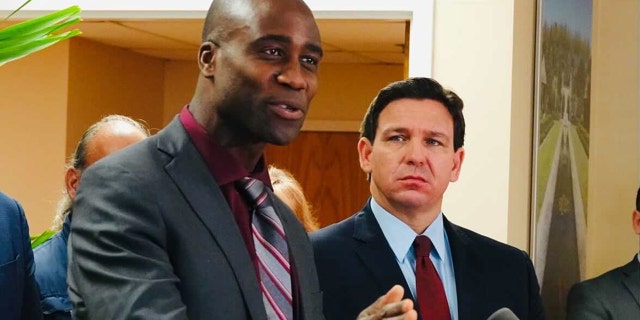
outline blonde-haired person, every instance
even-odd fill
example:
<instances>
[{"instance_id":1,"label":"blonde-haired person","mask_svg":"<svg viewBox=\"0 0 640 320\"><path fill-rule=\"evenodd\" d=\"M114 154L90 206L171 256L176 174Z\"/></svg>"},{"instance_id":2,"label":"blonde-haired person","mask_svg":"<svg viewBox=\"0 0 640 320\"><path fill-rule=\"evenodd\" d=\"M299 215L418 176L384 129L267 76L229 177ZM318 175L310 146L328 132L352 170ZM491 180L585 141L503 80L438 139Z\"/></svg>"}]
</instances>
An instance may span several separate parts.
<instances>
[{"instance_id":1,"label":"blonde-haired person","mask_svg":"<svg viewBox=\"0 0 640 320\"><path fill-rule=\"evenodd\" d=\"M278 168L274 166L269 166L268 172L270 177L275 194L287 205L291 208L303 225L306 231L309 232L315 231L319 229L319 224L312 212L312 207L305 197L301 186L291 173L283 169Z\"/></svg>"}]
</instances>

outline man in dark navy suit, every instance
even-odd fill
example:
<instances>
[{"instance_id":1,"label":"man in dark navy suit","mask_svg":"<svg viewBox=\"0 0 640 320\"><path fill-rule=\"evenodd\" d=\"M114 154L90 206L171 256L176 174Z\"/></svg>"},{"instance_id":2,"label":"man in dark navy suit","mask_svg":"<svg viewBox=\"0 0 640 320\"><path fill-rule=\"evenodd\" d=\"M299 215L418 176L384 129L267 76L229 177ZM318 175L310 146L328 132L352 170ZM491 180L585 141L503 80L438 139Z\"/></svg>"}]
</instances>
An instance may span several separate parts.
<instances>
[{"instance_id":1,"label":"man in dark navy suit","mask_svg":"<svg viewBox=\"0 0 640 320\"><path fill-rule=\"evenodd\" d=\"M390 84L382 90L370 105L361 127L361 137L357 146L361 168L369 175L371 196L362 211L343 221L311 234L321 288L324 293L324 311L327 319L351 319L371 300L395 284L401 284L405 289L405 298L414 299L421 319L486 319L498 309L509 308L521 319L543 319L544 315L538 285L532 264L526 253L451 223L441 211L443 195L449 184L457 180L464 157L463 147L465 124L462 112L463 102L454 92L444 89L436 81L426 78L415 78Z\"/></svg>"},{"instance_id":2,"label":"man in dark navy suit","mask_svg":"<svg viewBox=\"0 0 640 320\"><path fill-rule=\"evenodd\" d=\"M0 319L41 319L39 296L34 274L35 269L27 222L23 211L19 203L0 191Z\"/></svg>"}]
</instances>

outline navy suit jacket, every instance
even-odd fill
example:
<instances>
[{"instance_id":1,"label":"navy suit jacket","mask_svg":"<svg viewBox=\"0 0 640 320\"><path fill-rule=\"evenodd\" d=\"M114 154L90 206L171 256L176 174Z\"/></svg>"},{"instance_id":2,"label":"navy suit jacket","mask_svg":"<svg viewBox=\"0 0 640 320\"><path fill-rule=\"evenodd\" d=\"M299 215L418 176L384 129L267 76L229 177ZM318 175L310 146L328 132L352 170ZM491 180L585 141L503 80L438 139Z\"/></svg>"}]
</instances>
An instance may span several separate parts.
<instances>
[{"instance_id":1,"label":"navy suit jacket","mask_svg":"<svg viewBox=\"0 0 640 320\"><path fill-rule=\"evenodd\" d=\"M0 192L0 319L38 319L42 317L37 286L34 275L35 269L27 222L23 211L19 203Z\"/></svg>"},{"instance_id":2,"label":"navy suit jacket","mask_svg":"<svg viewBox=\"0 0 640 320\"><path fill-rule=\"evenodd\" d=\"M405 290L405 298L413 298L403 275L375 217L368 203L362 211L343 221L311 234L320 284L323 291L325 317L329 320L353 319L369 304L396 284L402 285ZM520 319L545 319L538 284L531 261L525 252L450 223L445 216L444 227L448 237L453 260L458 302L458 315L460 320L475 319L486 319L495 311L504 307L511 309Z\"/></svg>"},{"instance_id":3,"label":"navy suit jacket","mask_svg":"<svg viewBox=\"0 0 640 320\"><path fill-rule=\"evenodd\" d=\"M567 307L567 319L571 320L622 319L640 319L640 264L635 254L632 260L625 265L607 272L600 276L574 285L568 294Z\"/></svg>"}]
</instances>

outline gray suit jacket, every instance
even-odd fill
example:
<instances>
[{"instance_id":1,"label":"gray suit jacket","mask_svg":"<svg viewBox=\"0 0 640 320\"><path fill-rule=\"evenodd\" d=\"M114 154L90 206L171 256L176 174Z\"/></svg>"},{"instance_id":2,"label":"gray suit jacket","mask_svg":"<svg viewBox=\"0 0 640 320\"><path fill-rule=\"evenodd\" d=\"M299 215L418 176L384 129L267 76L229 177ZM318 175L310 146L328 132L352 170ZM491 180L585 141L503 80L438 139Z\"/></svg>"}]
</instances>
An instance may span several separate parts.
<instances>
[{"instance_id":1,"label":"gray suit jacket","mask_svg":"<svg viewBox=\"0 0 640 320\"><path fill-rule=\"evenodd\" d=\"M568 295L567 308L567 318L576 320L617 319L623 320L630 319L640 319L640 264L635 255L632 261L625 265L605 273L593 279L587 280L574 285L571 289Z\"/></svg>"},{"instance_id":2,"label":"gray suit jacket","mask_svg":"<svg viewBox=\"0 0 640 320\"><path fill-rule=\"evenodd\" d=\"M154 136L110 156L91 166L83 175L73 209L74 214L71 227L68 277L70 297L74 306L74 318L86 319L267 319L254 268L232 213L219 187L177 117L169 126ZM281 201L275 200L275 207L284 225L297 275L297 282L303 319L322 319L322 303L312 251L308 236L292 212Z\"/></svg>"}]
</instances>

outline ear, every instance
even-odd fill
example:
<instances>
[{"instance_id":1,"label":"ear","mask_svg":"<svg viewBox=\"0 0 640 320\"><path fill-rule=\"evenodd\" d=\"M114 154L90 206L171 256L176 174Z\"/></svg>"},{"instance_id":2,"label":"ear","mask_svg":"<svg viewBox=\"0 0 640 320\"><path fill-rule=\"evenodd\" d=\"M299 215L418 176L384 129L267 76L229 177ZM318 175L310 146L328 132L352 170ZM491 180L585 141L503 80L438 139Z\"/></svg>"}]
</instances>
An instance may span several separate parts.
<instances>
[{"instance_id":1,"label":"ear","mask_svg":"<svg viewBox=\"0 0 640 320\"><path fill-rule=\"evenodd\" d=\"M637 235L640 235L640 213L638 210L634 210L632 214L632 223L634 231Z\"/></svg>"},{"instance_id":2,"label":"ear","mask_svg":"<svg viewBox=\"0 0 640 320\"><path fill-rule=\"evenodd\" d=\"M199 51L198 60L199 69L204 76L208 78L213 77L215 72L215 64L216 54L218 49L217 45L212 42L208 41L201 44Z\"/></svg>"},{"instance_id":3,"label":"ear","mask_svg":"<svg viewBox=\"0 0 640 320\"><path fill-rule=\"evenodd\" d=\"M80 181L81 171L74 168L68 168L65 174L65 185L66 191L72 201L75 198L77 189L78 186Z\"/></svg>"},{"instance_id":4,"label":"ear","mask_svg":"<svg viewBox=\"0 0 640 320\"><path fill-rule=\"evenodd\" d=\"M450 177L450 182L454 182L458 180L465 153L464 148L460 147L459 149L454 152L453 161L453 165Z\"/></svg>"},{"instance_id":5,"label":"ear","mask_svg":"<svg viewBox=\"0 0 640 320\"><path fill-rule=\"evenodd\" d=\"M371 171L370 157L372 150L372 144L367 138L363 137L358 140L357 148L359 155L359 160L361 169L366 173L370 175Z\"/></svg>"}]
</instances>

